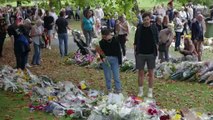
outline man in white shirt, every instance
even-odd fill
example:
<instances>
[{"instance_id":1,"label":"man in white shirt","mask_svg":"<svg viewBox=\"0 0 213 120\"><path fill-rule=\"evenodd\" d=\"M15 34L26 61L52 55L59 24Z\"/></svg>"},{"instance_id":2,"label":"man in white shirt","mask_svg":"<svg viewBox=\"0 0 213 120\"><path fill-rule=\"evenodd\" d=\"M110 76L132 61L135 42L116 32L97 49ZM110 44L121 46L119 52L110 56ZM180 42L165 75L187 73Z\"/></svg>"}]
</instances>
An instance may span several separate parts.
<instances>
[{"instance_id":1,"label":"man in white shirt","mask_svg":"<svg viewBox=\"0 0 213 120\"><path fill-rule=\"evenodd\" d=\"M54 19L53 33L53 38L57 37L55 36L56 32L55 27L55 23L58 18L57 14L55 12L55 7L51 8L51 11L49 13L49 15L53 17Z\"/></svg>"},{"instance_id":2,"label":"man in white shirt","mask_svg":"<svg viewBox=\"0 0 213 120\"><path fill-rule=\"evenodd\" d=\"M180 13L179 11L180 17L182 20L186 20L187 19L187 15L185 9L184 11L184 7L182 7Z\"/></svg>"},{"instance_id":3,"label":"man in white shirt","mask_svg":"<svg viewBox=\"0 0 213 120\"><path fill-rule=\"evenodd\" d=\"M178 51L179 49L179 47L181 43L181 33L183 32L183 28L184 22L183 24L180 18L179 19L180 15L178 11L175 11L174 14L175 17L173 21L174 21L174 28L176 35L175 47L175 51Z\"/></svg>"},{"instance_id":4,"label":"man in white shirt","mask_svg":"<svg viewBox=\"0 0 213 120\"><path fill-rule=\"evenodd\" d=\"M103 9L99 6L97 6L94 12L95 13L95 17L101 20L102 19L104 18L104 14Z\"/></svg>"},{"instance_id":5,"label":"man in white shirt","mask_svg":"<svg viewBox=\"0 0 213 120\"><path fill-rule=\"evenodd\" d=\"M189 5L188 10L188 11L190 15L190 19L192 20L194 15L193 9L191 5Z\"/></svg>"}]
</instances>

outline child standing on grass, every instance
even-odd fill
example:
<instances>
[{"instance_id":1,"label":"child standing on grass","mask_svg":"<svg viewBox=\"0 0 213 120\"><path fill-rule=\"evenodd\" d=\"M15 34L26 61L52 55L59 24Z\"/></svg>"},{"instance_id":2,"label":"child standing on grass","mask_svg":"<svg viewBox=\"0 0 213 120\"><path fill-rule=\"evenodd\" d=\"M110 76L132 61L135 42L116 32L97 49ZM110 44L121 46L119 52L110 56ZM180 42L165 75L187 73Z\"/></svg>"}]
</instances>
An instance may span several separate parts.
<instances>
[{"instance_id":1,"label":"child standing on grass","mask_svg":"<svg viewBox=\"0 0 213 120\"><path fill-rule=\"evenodd\" d=\"M111 81L113 75L115 86L115 93L121 93L121 84L119 72L119 65L122 63L121 50L119 42L116 38L112 36L110 30L108 29L103 29L101 32L102 36L102 40L99 43L100 47L102 50L105 56L101 56L103 60L102 66L104 71L105 81L106 79L106 86L109 94L112 90Z\"/></svg>"}]
</instances>

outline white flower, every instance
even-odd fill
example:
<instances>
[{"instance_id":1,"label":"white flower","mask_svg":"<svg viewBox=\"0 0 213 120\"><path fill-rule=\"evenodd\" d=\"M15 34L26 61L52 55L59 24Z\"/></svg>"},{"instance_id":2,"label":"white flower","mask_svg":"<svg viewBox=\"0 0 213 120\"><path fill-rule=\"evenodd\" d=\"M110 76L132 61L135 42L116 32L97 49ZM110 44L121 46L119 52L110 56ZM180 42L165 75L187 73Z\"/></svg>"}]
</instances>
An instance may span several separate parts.
<instances>
[{"instance_id":1,"label":"white flower","mask_svg":"<svg viewBox=\"0 0 213 120\"><path fill-rule=\"evenodd\" d=\"M94 48L97 46L99 46L99 43L100 39L98 38L93 38L92 40L91 47Z\"/></svg>"}]
</instances>

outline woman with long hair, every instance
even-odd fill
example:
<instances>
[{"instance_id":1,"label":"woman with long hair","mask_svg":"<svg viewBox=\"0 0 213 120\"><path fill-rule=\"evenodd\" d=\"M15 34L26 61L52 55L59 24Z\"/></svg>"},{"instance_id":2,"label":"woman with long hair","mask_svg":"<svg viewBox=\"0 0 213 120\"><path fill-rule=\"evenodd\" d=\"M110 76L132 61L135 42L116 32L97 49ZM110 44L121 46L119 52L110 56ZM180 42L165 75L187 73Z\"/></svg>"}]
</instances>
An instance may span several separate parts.
<instances>
[{"instance_id":1,"label":"woman with long hair","mask_svg":"<svg viewBox=\"0 0 213 120\"><path fill-rule=\"evenodd\" d=\"M116 25L116 30L118 35L118 39L120 43L122 51L124 61L126 58L126 41L128 40L127 36L128 38L129 31L130 27L129 29L129 24L124 15L123 15L119 17Z\"/></svg>"},{"instance_id":2,"label":"woman with long hair","mask_svg":"<svg viewBox=\"0 0 213 120\"><path fill-rule=\"evenodd\" d=\"M89 47L92 39L93 30L93 26L94 22L92 16L92 12L90 10L86 10L85 12L85 16L83 17L81 27L83 32L86 39L86 43Z\"/></svg>"}]
</instances>

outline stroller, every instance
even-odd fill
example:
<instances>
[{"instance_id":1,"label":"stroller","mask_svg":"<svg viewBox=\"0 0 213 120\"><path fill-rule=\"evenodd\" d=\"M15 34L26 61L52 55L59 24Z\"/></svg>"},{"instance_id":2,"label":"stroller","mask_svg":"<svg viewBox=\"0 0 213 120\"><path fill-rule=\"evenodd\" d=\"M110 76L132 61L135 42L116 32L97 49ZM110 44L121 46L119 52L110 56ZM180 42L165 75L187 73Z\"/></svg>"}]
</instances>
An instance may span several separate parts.
<instances>
[{"instance_id":1,"label":"stroller","mask_svg":"<svg viewBox=\"0 0 213 120\"><path fill-rule=\"evenodd\" d=\"M84 55L88 54L92 54L92 52L90 48L88 46L83 40L83 38L80 33L80 32L75 30L73 31L72 32L72 36L73 34L74 41L78 47L79 49L78 48L77 53L79 50L81 54Z\"/></svg>"},{"instance_id":2,"label":"stroller","mask_svg":"<svg viewBox=\"0 0 213 120\"><path fill-rule=\"evenodd\" d=\"M84 66L89 64L92 63L95 57L95 53L91 50L91 48L87 46L87 44L83 41L83 37L81 35L79 31L73 31L72 33L74 40L74 41L78 47L79 48L76 52L74 58L76 63L81 66Z\"/></svg>"}]
</instances>

